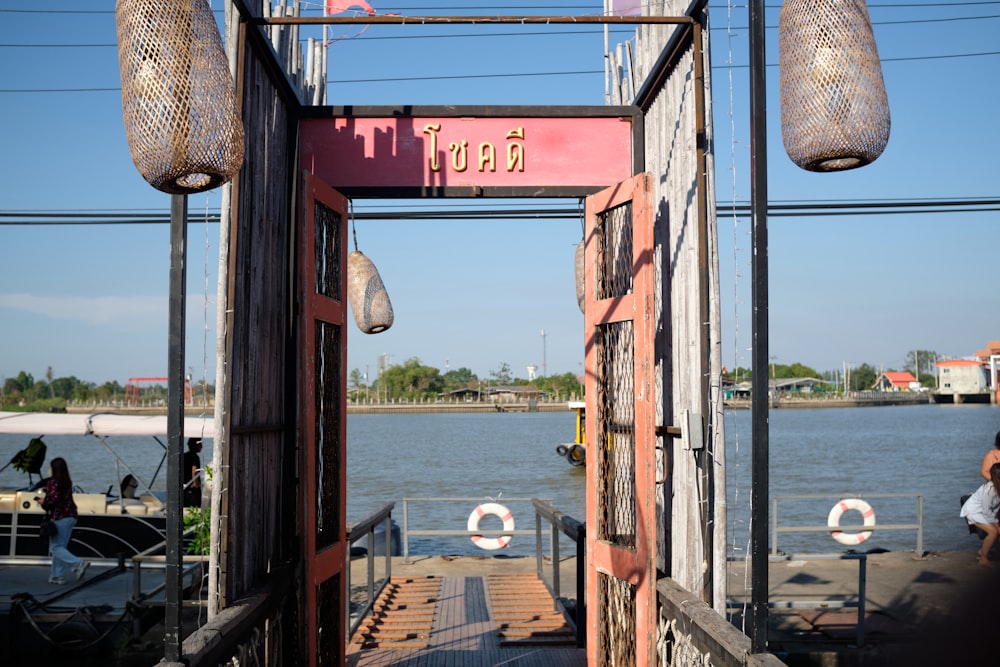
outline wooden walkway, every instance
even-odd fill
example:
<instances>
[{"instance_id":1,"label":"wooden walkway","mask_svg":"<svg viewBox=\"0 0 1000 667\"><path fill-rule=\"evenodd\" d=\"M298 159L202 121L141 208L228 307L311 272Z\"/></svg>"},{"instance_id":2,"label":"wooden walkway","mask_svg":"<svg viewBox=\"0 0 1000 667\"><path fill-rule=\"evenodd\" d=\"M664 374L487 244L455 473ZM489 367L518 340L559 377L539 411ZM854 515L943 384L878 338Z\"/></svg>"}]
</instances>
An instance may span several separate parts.
<instances>
[{"instance_id":1,"label":"wooden walkway","mask_svg":"<svg viewBox=\"0 0 1000 667\"><path fill-rule=\"evenodd\" d=\"M534 574L499 574L482 577L438 576L393 578L376 603L373 615L360 626L347 646L347 666L352 667L564 667L586 667L585 650L575 648L575 637L562 613L555 610L553 599L544 585Z\"/></svg>"}]
</instances>

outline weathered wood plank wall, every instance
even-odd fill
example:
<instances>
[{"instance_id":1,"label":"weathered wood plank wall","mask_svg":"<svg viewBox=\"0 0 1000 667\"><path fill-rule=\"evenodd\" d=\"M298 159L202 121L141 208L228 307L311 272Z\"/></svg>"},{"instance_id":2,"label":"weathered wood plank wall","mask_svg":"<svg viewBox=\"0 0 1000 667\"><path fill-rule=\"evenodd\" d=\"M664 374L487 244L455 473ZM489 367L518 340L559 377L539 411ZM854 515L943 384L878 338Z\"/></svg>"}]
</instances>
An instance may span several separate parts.
<instances>
[{"instance_id":1,"label":"weathered wood plank wall","mask_svg":"<svg viewBox=\"0 0 1000 667\"><path fill-rule=\"evenodd\" d=\"M279 501L282 497L281 472L294 454L294 443L288 441L288 372L288 355L291 326L289 258L292 203L288 112L257 55L248 49L244 61L244 120L249 150L235 191L234 214L230 235L229 299L226 337L229 378L227 469L223 470L223 488L228 492L223 507L226 532L221 562L224 597L231 600L246 592L274 559L283 537L295 534L293 526L282 526Z\"/></svg>"},{"instance_id":2,"label":"weathered wood plank wall","mask_svg":"<svg viewBox=\"0 0 1000 667\"><path fill-rule=\"evenodd\" d=\"M665 466L667 483L659 487L659 569L724 614L726 547L724 434L719 380L721 373L721 340L717 243L714 200L708 22L707 7L698 11L703 62L696 68L695 49L689 44L659 91L649 100L645 118L646 169L654 175L657 214L655 259L662 300L655 304L658 320L658 424L682 426L683 438L664 440L660 464ZM645 25L638 27L635 50L619 48L612 54L618 76L612 87L613 103L628 103L652 71L670 37L682 27ZM644 14L682 17L690 7L686 0L643 2ZM703 450L691 449L697 441L698 424L704 425ZM704 105L698 104L698 95L704 95Z\"/></svg>"}]
</instances>

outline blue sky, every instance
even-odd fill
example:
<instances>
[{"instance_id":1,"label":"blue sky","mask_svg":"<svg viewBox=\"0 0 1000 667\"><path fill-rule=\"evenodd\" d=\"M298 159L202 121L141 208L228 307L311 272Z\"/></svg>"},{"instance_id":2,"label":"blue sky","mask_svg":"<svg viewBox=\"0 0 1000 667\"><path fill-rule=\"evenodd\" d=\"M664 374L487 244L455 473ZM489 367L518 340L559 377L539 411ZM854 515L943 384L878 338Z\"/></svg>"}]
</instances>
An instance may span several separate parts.
<instances>
[{"instance_id":1,"label":"blue sky","mask_svg":"<svg viewBox=\"0 0 1000 667\"><path fill-rule=\"evenodd\" d=\"M871 215L770 219L770 353L778 363L802 362L821 371L864 362L888 369L902 367L908 349L965 357L1000 336L1000 311L995 294L997 212ZM581 236L579 219L527 221L356 222L358 246L379 268L397 313L394 328L377 336L349 333L349 366L373 374L383 353L395 364L413 357L441 369L467 367L484 379L504 362L522 377L528 364L545 365L547 374L582 371L582 316L575 305L572 253ZM1000 2L911 4L869 3L892 112L892 132L886 153L869 167L839 174L812 174L793 166L782 149L778 105L777 2L767 8L769 196L772 202L998 198L998 122ZM6 133L0 168L0 212L168 210L169 198L146 185L131 163L122 125L113 1L40 0L29 4L0 0L0 122ZM0 376L52 373L97 382L166 374L169 227L162 225L0 225ZM373 26L362 32L347 27L329 49L330 102L339 104L604 104L601 28ZM747 9L710 2L717 198L721 202L749 200L749 134ZM750 228L748 220L719 216L724 365L750 366ZM194 223L189 228L188 366L193 376L213 380L218 225ZM553 0L532 10L445 0L434 3L373 4L381 14L599 14L601 3ZM356 202L355 210L482 205L458 201ZM189 198L194 217L220 206L218 191ZM616 29L611 44L627 39L629 30Z\"/></svg>"}]
</instances>

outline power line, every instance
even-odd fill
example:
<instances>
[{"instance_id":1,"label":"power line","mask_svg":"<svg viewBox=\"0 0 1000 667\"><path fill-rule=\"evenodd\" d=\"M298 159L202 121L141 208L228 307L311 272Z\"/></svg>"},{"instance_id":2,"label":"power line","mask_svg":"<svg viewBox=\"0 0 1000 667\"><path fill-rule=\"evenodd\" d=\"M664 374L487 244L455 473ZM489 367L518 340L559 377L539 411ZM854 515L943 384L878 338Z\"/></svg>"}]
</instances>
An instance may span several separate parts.
<instances>
[{"instance_id":1,"label":"power line","mask_svg":"<svg viewBox=\"0 0 1000 667\"><path fill-rule=\"evenodd\" d=\"M955 214L1000 212L1000 198L946 198L944 199L824 201L782 201L768 203L768 216L806 218L813 217L918 214ZM435 208L425 198L424 205L399 204L354 212L354 219L377 221L416 221L481 220L552 220L579 219L581 213L576 205L543 207L532 204L501 206L495 204L477 207L464 203ZM103 225L131 225L168 224L170 220L169 210L117 211L0 211L0 226ZM747 217L750 212L749 202L716 202L717 217ZM220 212L211 211L188 217L189 224L219 224Z\"/></svg>"}]
</instances>

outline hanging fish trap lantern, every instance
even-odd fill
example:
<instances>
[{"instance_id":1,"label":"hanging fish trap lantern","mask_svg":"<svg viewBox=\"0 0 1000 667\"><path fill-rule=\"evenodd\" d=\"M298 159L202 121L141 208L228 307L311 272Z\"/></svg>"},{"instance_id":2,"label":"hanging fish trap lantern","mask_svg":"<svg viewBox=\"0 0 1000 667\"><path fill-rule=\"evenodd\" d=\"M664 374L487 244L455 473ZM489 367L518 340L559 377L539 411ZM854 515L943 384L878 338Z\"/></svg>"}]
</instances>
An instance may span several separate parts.
<instances>
[{"instance_id":1,"label":"hanging fish trap lantern","mask_svg":"<svg viewBox=\"0 0 1000 667\"><path fill-rule=\"evenodd\" d=\"M117 0L116 17L124 122L132 159L143 178L156 189L171 194L191 194L211 189L231 180L242 164L244 153L244 132L237 105L235 88L214 16L205 0L180 0L176 2L158 2L150 0Z\"/></svg>"},{"instance_id":2,"label":"hanging fish trap lantern","mask_svg":"<svg viewBox=\"0 0 1000 667\"><path fill-rule=\"evenodd\" d=\"M355 250L349 254L347 269L347 291L353 317L357 326L364 334L375 334L383 332L392 326L394 319L394 312L386 289L375 265L362 253L357 248L356 230L354 226L352 203L351 208L351 221Z\"/></svg>"},{"instance_id":3,"label":"hanging fish trap lantern","mask_svg":"<svg viewBox=\"0 0 1000 667\"><path fill-rule=\"evenodd\" d=\"M579 308L581 312L585 312L585 244L582 240L576 247L574 269L575 267L575 274L576 296Z\"/></svg>"},{"instance_id":4,"label":"hanging fish trap lantern","mask_svg":"<svg viewBox=\"0 0 1000 667\"><path fill-rule=\"evenodd\" d=\"M348 255L347 287L349 300L356 325L363 333L370 334L380 333L390 328L394 320L393 309L387 292L377 269L371 261L360 251L355 250Z\"/></svg>"},{"instance_id":5,"label":"hanging fish trap lantern","mask_svg":"<svg viewBox=\"0 0 1000 667\"><path fill-rule=\"evenodd\" d=\"M779 56L782 138L786 152L794 163L805 170L821 172L845 170L867 165L879 157L887 145L890 131L890 111L875 41L865 0L785 0L779 17Z\"/></svg>"}]
</instances>

